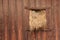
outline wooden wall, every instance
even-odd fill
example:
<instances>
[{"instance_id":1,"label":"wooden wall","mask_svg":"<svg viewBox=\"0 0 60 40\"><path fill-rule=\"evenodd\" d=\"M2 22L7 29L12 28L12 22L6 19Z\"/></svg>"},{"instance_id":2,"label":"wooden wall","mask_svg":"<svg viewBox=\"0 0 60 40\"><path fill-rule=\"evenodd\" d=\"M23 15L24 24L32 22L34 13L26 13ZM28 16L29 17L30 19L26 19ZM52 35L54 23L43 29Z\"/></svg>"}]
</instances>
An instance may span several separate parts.
<instances>
[{"instance_id":1,"label":"wooden wall","mask_svg":"<svg viewBox=\"0 0 60 40\"><path fill-rule=\"evenodd\" d=\"M28 23L29 25L28 20L29 22L28 16L29 18L29 10L25 9L25 7L29 7L33 8L37 7L38 8L49 7L51 8L46 10L47 12L47 22L48 20L47 26L53 31L45 32L39 32L37 38L38 36L38 40L42 39L43 40L59 40L60 38L60 26L59 28L60 24L60 10L59 12L60 8L60 0L0 0L0 40L36 40L36 36L33 32L31 35L31 33L26 31L26 30L29 26Z\"/></svg>"},{"instance_id":2,"label":"wooden wall","mask_svg":"<svg viewBox=\"0 0 60 40\"><path fill-rule=\"evenodd\" d=\"M1 23L0 27L1 31L0 29L1 32L0 33L1 37L0 40L22 40L22 0L0 0L0 25Z\"/></svg>"}]
</instances>

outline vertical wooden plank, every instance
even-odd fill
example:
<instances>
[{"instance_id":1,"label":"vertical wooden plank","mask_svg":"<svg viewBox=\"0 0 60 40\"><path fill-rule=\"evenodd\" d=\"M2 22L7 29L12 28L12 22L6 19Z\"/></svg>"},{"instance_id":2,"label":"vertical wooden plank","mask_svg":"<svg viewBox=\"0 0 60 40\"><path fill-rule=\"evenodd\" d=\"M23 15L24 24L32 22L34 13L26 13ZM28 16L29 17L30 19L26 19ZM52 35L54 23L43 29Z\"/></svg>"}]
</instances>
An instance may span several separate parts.
<instances>
[{"instance_id":1,"label":"vertical wooden plank","mask_svg":"<svg viewBox=\"0 0 60 40\"><path fill-rule=\"evenodd\" d=\"M37 34L38 40L42 40L42 32L38 32L38 36Z\"/></svg>"},{"instance_id":2,"label":"vertical wooden plank","mask_svg":"<svg viewBox=\"0 0 60 40\"><path fill-rule=\"evenodd\" d=\"M10 13L11 15L9 16L13 17L11 19L12 24L11 31L12 29L11 34L11 40L16 40L15 28L15 12L16 14L15 7L15 0L9 0L10 9Z\"/></svg>"},{"instance_id":3,"label":"vertical wooden plank","mask_svg":"<svg viewBox=\"0 0 60 40\"><path fill-rule=\"evenodd\" d=\"M8 33L8 40L11 40L11 35L12 37L11 33L12 31L11 27L12 29L12 19L11 12L10 7L11 9L10 5L10 1L8 0L8 19L7 17L8 21L8 25L7 29Z\"/></svg>"},{"instance_id":4,"label":"vertical wooden plank","mask_svg":"<svg viewBox=\"0 0 60 40\"><path fill-rule=\"evenodd\" d=\"M46 0L46 7L50 7L51 9L51 6L52 0Z\"/></svg>"},{"instance_id":5,"label":"vertical wooden plank","mask_svg":"<svg viewBox=\"0 0 60 40\"><path fill-rule=\"evenodd\" d=\"M36 8L40 8L41 6L41 0L36 0L36 4L35 2Z\"/></svg>"},{"instance_id":6,"label":"vertical wooden plank","mask_svg":"<svg viewBox=\"0 0 60 40\"><path fill-rule=\"evenodd\" d=\"M58 35L58 40L60 40L60 0L57 0L58 4L57 3L58 14L59 18L58 16L59 21L58 19L58 24L59 26L57 27L58 31L57 29L58 33L57 37Z\"/></svg>"},{"instance_id":7,"label":"vertical wooden plank","mask_svg":"<svg viewBox=\"0 0 60 40\"><path fill-rule=\"evenodd\" d=\"M47 26L50 30L51 28L51 11L50 10L46 10L47 14L46 13L47 17L46 15L47 19ZM52 40L50 39L51 33L52 32L47 32L47 40Z\"/></svg>"},{"instance_id":8,"label":"vertical wooden plank","mask_svg":"<svg viewBox=\"0 0 60 40\"><path fill-rule=\"evenodd\" d=\"M16 3L17 9L17 13L18 17L17 22L18 22L17 26L18 30L18 40L23 40L22 37L23 39L22 30L22 15L23 9L22 11L23 6L22 1L24 0L16 0L17 5Z\"/></svg>"},{"instance_id":9,"label":"vertical wooden plank","mask_svg":"<svg viewBox=\"0 0 60 40\"><path fill-rule=\"evenodd\" d=\"M2 23L3 19L1 18L3 18L2 7L2 0L0 0L0 40L2 40L3 36L2 38L2 26L3 28Z\"/></svg>"},{"instance_id":10,"label":"vertical wooden plank","mask_svg":"<svg viewBox=\"0 0 60 40\"><path fill-rule=\"evenodd\" d=\"M53 10L55 22L54 21L55 25L55 29L56 27L54 35L55 34L56 34L54 38L57 38L52 40L58 40L58 27L57 29L58 25L58 15L57 4L58 6L57 2L58 4L57 0L53 0L52 2L53 2L52 6L53 4Z\"/></svg>"},{"instance_id":11,"label":"vertical wooden plank","mask_svg":"<svg viewBox=\"0 0 60 40\"><path fill-rule=\"evenodd\" d=\"M49 34L49 38L47 39L52 40L58 40L57 33L58 35L57 28L58 24L57 26L58 23L57 22L58 19L57 14L57 6L56 8L57 4L57 0L51 0L52 4L51 8L52 6L51 11L51 16L49 17L51 17L50 21L52 22L50 23L52 27L49 27L53 29L52 31L47 34ZM51 19L52 19L52 20L51 21ZM52 36L52 34L53 34L53 35Z\"/></svg>"},{"instance_id":12,"label":"vertical wooden plank","mask_svg":"<svg viewBox=\"0 0 60 40\"><path fill-rule=\"evenodd\" d=\"M56 40L60 40L60 31L59 33L60 29L60 0L56 0L57 2L57 7L56 5L57 9L57 14L56 12L57 18L56 16L57 20L57 26L56 33L57 31L56 36Z\"/></svg>"},{"instance_id":13,"label":"vertical wooden plank","mask_svg":"<svg viewBox=\"0 0 60 40\"><path fill-rule=\"evenodd\" d=\"M51 8L47 10L47 25L49 29L50 30L52 31L48 31L47 34L47 40L53 40L54 37L53 33L54 35L54 32L55 26L53 26L53 22L52 15ZM52 35L53 35L53 36L52 36Z\"/></svg>"},{"instance_id":14,"label":"vertical wooden plank","mask_svg":"<svg viewBox=\"0 0 60 40\"><path fill-rule=\"evenodd\" d=\"M52 31L51 31L47 32L47 40L54 40L51 38L53 38L52 34L53 34L53 30L52 29L53 29L54 26L52 26L53 22L52 24L53 21L52 16L53 12L52 14L51 10L52 12L51 7L52 7L51 4L51 0L48 1L48 0L47 1L46 5L47 4L46 6L49 7L50 5L50 9L45 10L47 11L47 25L49 29L51 29Z\"/></svg>"},{"instance_id":15,"label":"vertical wooden plank","mask_svg":"<svg viewBox=\"0 0 60 40\"><path fill-rule=\"evenodd\" d=\"M30 0L23 0L24 6L24 8L29 6L29 5L28 1Z\"/></svg>"},{"instance_id":16,"label":"vertical wooden plank","mask_svg":"<svg viewBox=\"0 0 60 40\"><path fill-rule=\"evenodd\" d=\"M8 40L8 34L7 29L8 21L7 23L8 11L8 0L3 0L3 7L4 17L4 21L5 33L5 40Z\"/></svg>"},{"instance_id":17,"label":"vertical wooden plank","mask_svg":"<svg viewBox=\"0 0 60 40\"><path fill-rule=\"evenodd\" d=\"M46 35L47 37L47 32L43 32L42 37L43 37L42 40L47 40L46 37L47 39Z\"/></svg>"},{"instance_id":18,"label":"vertical wooden plank","mask_svg":"<svg viewBox=\"0 0 60 40\"><path fill-rule=\"evenodd\" d=\"M4 27L5 29L4 24L4 20L3 9L3 0L1 0L1 7L0 5L1 9L0 7L1 11L1 14L0 12L1 16L0 18L1 22L1 34L2 32L1 36L1 40L4 40L5 39L4 34Z\"/></svg>"},{"instance_id":19,"label":"vertical wooden plank","mask_svg":"<svg viewBox=\"0 0 60 40\"><path fill-rule=\"evenodd\" d=\"M32 8L35 8L36 6L36 0L29 0L30 2L29 6Z\"/></svg>"},{"instance_id":20,"label":"vertical wooden plank","mask_svg":"<svg viewBox=\"0 0 60 40\"><path fill-rule=\"evenodd\" d=\"M23 26L25 26L25 30L27 25L28 28L29 24L29 18L28 20L29 16L29 10L27 9L25 9L26 4L28 8L30 5L29 4L29 0L25 0L27 1L23 0L23 12L24 10L23 15L23 23L24 21Z\"/></svg>"},{"instance_id":21,"label":"vertical wooden plank","mask_svg":"<svg viewBox=\"0 0 60 40\"><path fill-rule=\"evenodd\" d=\"M37 37L35 33L33 31L31 35L31 40L36 40L36 36Z\"/></svg>"},{"instance_id":22,"label":"vertical wooden plank","mask_svg":"<svg viewBox=\"0 0 60 40\"><path fill-rule=\"evenodd\" d=\"M15 13L14 20L15 20L14 23L15 29L14 27L15 30L16 40L18 40L18 26L17 28L18 24L18 19L17 8L17 0L15 0L15 11L14 15Z\"/></svg>"},{"instance_id":23,"label":"vertical wooden plank","mask_svg":"<svg viewBox=\"0 0 60 40\"><path fill-rule=\"evenodd\" d=\"M41 6L39 7L43 8L46 7L46 0L40 0L41 3L40 4Z\"/></svg>"},{"instance_id":24,"label":"vertical wooden plank","mask_svg":"<svg viewBox=\"0 0 60 40\"><path fill-rule=\"evenodd\" d=\"M25 0L27 1L23 0L23 2L24 6L22 7L24 7L23 11L24 9L23 16L23 24L24 36L24 40L31 40L31 32L30 31L26 31L29 30L29 11L31 10L25 9L25 6L29 8L30 6L30 0Z\"/></svg>"}]
</instances>

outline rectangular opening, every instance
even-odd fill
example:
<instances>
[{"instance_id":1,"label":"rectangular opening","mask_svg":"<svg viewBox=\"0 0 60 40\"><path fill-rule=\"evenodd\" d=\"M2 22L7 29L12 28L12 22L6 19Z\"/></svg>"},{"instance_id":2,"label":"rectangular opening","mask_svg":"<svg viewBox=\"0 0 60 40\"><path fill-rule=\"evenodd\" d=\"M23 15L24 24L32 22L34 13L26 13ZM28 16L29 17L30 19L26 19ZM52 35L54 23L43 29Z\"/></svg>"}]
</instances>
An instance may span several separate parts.
<instances>
[{"instance_id":1,"label":"rectangular opening","mask_svg":"<svg viewBox=\"0 0 60 40\"><path fill-rule=\"evenodd\" d=\"M36 29L37 30L41 29L42 27L43 29L46 28L46 21L47 23L46 16L46 10L30 10L29 17L29 26L31 31Z\"/></svg>"}]
</instances>

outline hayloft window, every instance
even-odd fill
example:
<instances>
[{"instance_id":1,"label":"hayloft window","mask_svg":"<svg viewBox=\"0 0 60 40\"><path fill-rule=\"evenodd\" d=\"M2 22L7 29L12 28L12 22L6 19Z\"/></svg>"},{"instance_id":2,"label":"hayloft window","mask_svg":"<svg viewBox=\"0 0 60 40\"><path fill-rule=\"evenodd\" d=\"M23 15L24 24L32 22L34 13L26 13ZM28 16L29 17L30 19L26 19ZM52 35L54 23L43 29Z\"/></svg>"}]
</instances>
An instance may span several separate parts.
<instances>
[{"instance_id":1,"label":"hayloft window","mask_svg":"<svg viewBox=\"0 0 60 40\"><path fill-rule=\"evenodd\" d=\"M46 28L46 21L47 23L46 16L46 10L42 9L42 10L37 9L37 10L32 9L31 11L30 9L29 18L29 25L30 29L29 27L30 31L34 30L38 30L42 28L44 28L42 29Z\"/></svg>"}]
</instances>

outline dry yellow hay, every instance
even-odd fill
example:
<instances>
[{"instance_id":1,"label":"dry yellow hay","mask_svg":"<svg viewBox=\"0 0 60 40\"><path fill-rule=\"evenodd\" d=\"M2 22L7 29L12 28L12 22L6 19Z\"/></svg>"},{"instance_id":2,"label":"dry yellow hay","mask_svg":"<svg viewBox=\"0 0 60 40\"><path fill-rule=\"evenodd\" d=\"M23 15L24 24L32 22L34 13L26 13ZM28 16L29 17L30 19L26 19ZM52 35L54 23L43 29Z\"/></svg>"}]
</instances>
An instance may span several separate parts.
<instances>
[{"instance_id":1,"label":"dry yellow hay","mask_svg":"<svg viewBox=\"0 0 60 40\"><path fill-rule=\"evenodd\" d=\"M38 30L38 29L43 27L43 29L46 25L46 11L44 10L40 11L37 12L35 11L30 11L29 17L29 21L30 31L34 30L34 29Z\"/></svg>"}]
</instances>

